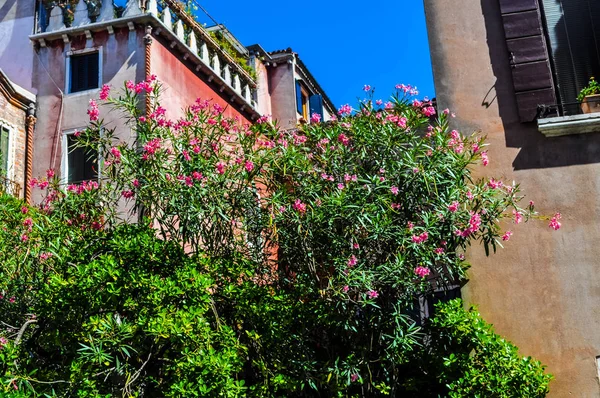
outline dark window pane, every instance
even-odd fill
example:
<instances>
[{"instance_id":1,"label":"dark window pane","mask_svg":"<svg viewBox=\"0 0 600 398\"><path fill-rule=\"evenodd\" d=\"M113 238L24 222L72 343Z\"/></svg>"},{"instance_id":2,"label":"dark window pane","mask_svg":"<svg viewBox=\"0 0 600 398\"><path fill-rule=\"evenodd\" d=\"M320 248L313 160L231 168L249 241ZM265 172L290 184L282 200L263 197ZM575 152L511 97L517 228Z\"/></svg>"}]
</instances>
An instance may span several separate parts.
<instances>
[{"instance_id":1,"label":"dark window pane","mask_svg":"<svg viewBox=\"0 0 600 398\"><path fill-rule=\"evenodd\" d=\"M99 84L99 54L97 52L81 55L74 55L70 57L70 91L71 93L98 88Z\"/></svg>"},{"instance_id":2,"label":"dark window pane","mask_svg":"<svg viewBox=\"0 0 600 398\"><path fill-rule=\"evenodd\" d=\"M299 80L296 80L296 95L297 111L298 113L303 114L303 98L301 84Z\"/></svg>"},{"instance_id":3,"label":"dark window pane","mask_svg":"<svg viewBox=\"0 0 600 398\"><path fill-rule=\"evenodd\" d=\"M75 148L76 138L72 135L68 135L67 138L68 148L67 169L67 181L69 184L80 183L84 181L97 179L97 168L98 162L97 157L97 153L94 151L87 150L83 148Z\"/></svg>"}]
</instances>

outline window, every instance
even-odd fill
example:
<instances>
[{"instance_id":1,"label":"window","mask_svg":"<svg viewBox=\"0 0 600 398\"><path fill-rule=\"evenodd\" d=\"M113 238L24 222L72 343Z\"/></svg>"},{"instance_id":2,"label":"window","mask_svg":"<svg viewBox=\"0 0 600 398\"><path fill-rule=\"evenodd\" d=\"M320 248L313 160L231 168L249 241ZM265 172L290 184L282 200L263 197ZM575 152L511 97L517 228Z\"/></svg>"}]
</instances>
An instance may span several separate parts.
<instances>
[{"instance_id":1,"label":"window","mask_svg":"<svg viewBox=\"0 0 600 398\"><path fill-rule=\"evenodd\" d=\"M68 85L67 92L74 93L99 88L100 82L100 57L98 51L79 54L72 54L68 59Z\"/></svg>"},{"instance_id":2,"label":"window","mask_svg":"<svg viewBox=\"0 0 600 398\"><path fill-rule=\"evenodd\" d=\"M560 110L565 115L581 113L576 95L588 84L590 77L600 77L600 0L541 0L543 8L543 15L549 41L549 50L555 73Z\"/></svg>"},{"instance_id":3,"label":"window","mask_svg":"<svg viewBox=\"0 0 600 398\"><path fill-rule=\"evenodd\" d=\"M70 184L77 184L85 181L98 179L98 153L85 148L76 147L77 138L73 135L74 131L65 134L63 144L64 144L63 155L63 174L64 182Z\"/></svg>"},{"instance_id":4,"label":"window","mask_svg":"<svg viewBox=\"0 0 600 398\"><path fill-rule=\"evenodd\" d=\"M0 126L0 177L8 178L9 162L9 146L10 132L8 128L4 126Z\"/></svg>"},{"instance_id":5,"label":"window","mask_svg":"<svg viewBox=\"0 0 600 398\"><path fill-rule=\"evenodd\" d=\"M308 100L309 96L307 91L302 85L300 80L296 80L296 96L297 112L306 120L310 119L308 113L309 111Z\"/></svg>"}]
</instances>

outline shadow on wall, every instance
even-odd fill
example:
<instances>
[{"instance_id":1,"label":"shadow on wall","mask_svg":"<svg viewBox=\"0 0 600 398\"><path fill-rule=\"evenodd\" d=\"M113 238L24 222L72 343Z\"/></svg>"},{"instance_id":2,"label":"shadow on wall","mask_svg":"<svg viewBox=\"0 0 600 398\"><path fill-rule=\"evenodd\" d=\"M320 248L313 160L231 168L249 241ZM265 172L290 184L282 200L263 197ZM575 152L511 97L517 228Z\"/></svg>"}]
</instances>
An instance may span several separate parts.
<instances>
[{"instance_id":1,"label":"shadow on wall","mask_svg":"<svg viewBox=\"0 0 600 398\"><path fill-rule=\"evenodd\" d=\"M518 115L511 71L499 4L497 1L481 0L481 5L486 27L488 48L494 75L496 79L496 99L505 134L506 146L521 149L512 164L515 170L558 167L585 164L600 163L600 133L547 138L538 131L536 123L521 123ZM488 94L482 93L482 106L486 106L486 102L490 103Z\"/></svg>"}]
</instances>

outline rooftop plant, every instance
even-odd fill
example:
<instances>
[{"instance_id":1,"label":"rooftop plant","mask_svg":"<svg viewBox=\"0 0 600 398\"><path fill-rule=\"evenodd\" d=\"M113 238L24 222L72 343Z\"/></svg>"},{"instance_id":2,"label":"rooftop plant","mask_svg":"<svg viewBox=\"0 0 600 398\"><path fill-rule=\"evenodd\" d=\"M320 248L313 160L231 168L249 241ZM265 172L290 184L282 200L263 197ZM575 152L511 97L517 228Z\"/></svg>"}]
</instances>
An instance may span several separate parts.
<instances>
[{"instance_id":1,"label":"rooftop plant","mask_svg":"<svg viewBox=\"0 0 600 398\"><path fill-rule=\"evenodd\" d=\"M594 77L591 77L589 82L587 86L581 90L577 98L579 102L582 102L586 96L595 95L596 95L600 94L600 83L597 82Z\"/></svg>"}]
</instances>

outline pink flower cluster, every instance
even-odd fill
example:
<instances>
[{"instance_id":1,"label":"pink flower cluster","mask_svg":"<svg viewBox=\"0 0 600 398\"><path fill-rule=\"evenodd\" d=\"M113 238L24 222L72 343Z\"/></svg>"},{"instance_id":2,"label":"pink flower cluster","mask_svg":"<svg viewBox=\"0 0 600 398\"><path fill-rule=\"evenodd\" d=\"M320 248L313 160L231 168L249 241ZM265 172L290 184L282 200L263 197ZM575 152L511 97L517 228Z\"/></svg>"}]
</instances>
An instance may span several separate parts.
<instances>
[{"instance_id":1,"label":"pink flower cluster","mask_svg":"<svg viewBox=\"0 0 600 398\"><path fill-rule=\"evenodd\" d=\"M508 241L511 237L513 234L513 232L509 230L507 231L506 231L502 237L503 242L504 241Z\"/></svg>"},{"instance_id":2,"label":"pink flower cluster","mask_svg":"<svg viewBox=\"0 0 600 398\"><path fill-rule=\"evenodd\" d=\"M338 142L345 146L348 146L350 142L350 138L345 135L345 134L342 133L338 135Z\"/></svg>"},{"instance_id":3,"label":"pink flower cluster","mask_svg":"<svg viewBox=\"0 0 600 398\"><path fill-rule=\"evenodd\" d=\"M395 86L396 89L405 92L403 93L411 96L418 95L419 93L417 89L417 87L414 87L410 85L400 84L399 84Z\"/></svg>"},{"instance_id":4,"label":"pink flower cluster","mask_svg":"<svg viewBox=\"0 0 600 398\"><path fill-rule=\"evenodd\" d=\"M421 266L419 266L414 269L415 274L420 277L423 278L429 275L430 275L431 272L429 268Z\"/></svg>"},{"instance_id":5,"label":"pink flower cluster","mask_svg":"<svg viewBox=\"0 0 600 398\"><path fill-rule=\"evenodd\" d=\"M406 128L407 124L407 118L405 117L400 117L396 115L391 114L386 116L386 120L391 122L395 124L399 127L402 128Z\"/></svg>"},{"instance_id":6,"label":"pink flower cluster","mask_svg":"<svg viewBox=\"0 0 600 398\"><path fill-rule=\"evenodd\" d=\"M469 226L465 229L461 231L462 230L455 230L455 235L463 237L467 237L479 230L479 229L481 225L481 218L480 214L472 212L471 211L471 216L469 222Z\"/></svg>"},{"instance_id":7,"label":"pink flower cluster","mask_svg":"<svg viewBox=\"0 0 600 398\"><path fill-rule=\"evenodd\" d=\"M460 205L458 201L454 201L448 206L448 210L453 213L458 211Z\"/></svg>"},{"instance_id":8,"label":"pink flower cluster","mask_svg":"<svg viewBox=\"0 0 600 398\"><path fill-rule=\"evenodd\" d=\"M144 154L143 154L141 159L146 160L151 156L155 155L158 150L160 150L161 146L161 142L160 138L154 138L146 143L143 148L144 150Z\"/></svg>"},{"instance_id":9,"label":"pink flower cluster","mask_svg":"<svg viewBox=\"0 0 600 398\"><path fill-rule=\"evenodd\" d=\"M428 232L424 232L418 235L413 235L411 238L412 242L418 244L420 244L428 240Z\"/></svg>"},{"instance_id":10,"label":"pink flower cluster","mask_svg":"<svg viewBox=\"0 0 600 398\"><path fill-rule=\"evenodd\" d=\"M377 298L379 295L379 293L378 292L373 290L369 290L367 293L368 298L373 299Z\"/></svg>"},{"instance_id":11,"label":"pink flower cluster","mask_svg":"<svg viewBox=\"0 0 600 398\"><path fill-rule=\"evenodd\" d=\"M482 162L483 166L487 166L489 164L489 160L488 156L487 151L482 151L481 154Z\"/></svg>"},{"instance_id":12,"label":"pink flower cluster","mask_svg":"<svg viewBox=\"0 0 600 398\"><path fill-rule=\"evenodd\" d=\"M357 262L357 257L355 255L351 255L351 256L348 260L347 264L349 267L353 267L353 266L357 265L358 261Z\"/></svg>"},{"instance_id":13,"label":"pink flower cluster","mask_svg":"<svg viewBox=\"0 0 600 398\"><path fill-rule=\"evenodd\" d=\"M552 218L549 224L549 227L555 230L557 230L561 228L561 224L558 220L562 219L561 218L561 214L560 213L556 213Z\"/></svg>"},{"instance_id":14,"label":"pink flower cluster","mask_svg":"<svg viewBox=\"0 0 600 398\"><path fill-rule=\"evenodd\" d=\"M80 184L71 184L67 186L67 191L78 195L83 193L84 192L89 192L91 191L99 188L99 184L95 181L85 181Z\"/></svg>"},{"instance_id":15,"label":"pink flower cluster","mask_svg":"<svg viewBox=\"0 0 600 398\"><path fill-rule=\"evenodd\" d=\"M352 111L352 107L348 104L345 104L338 109L338 113L340 116L349 115L350 115Z\"/></svg>"},{"instance_id":16,"label":"pink flower cluster","mask_svg":"<svg viewBox=\"0 0 600 398\"><path fill-rule=\"evenodd\" d=\"M299 199L296 199L293 205L292 204L292 208L298 212L298 213L303 214L305 213L307 208L305 204Z\"/></svg>"},{"instance_id":17,"label":"pink flower cluster","mask_svg":"<svg viewBox=\"0 0 600 398\"><path fill-rule=\"evenodd\" d=\"M99 118L99 111L98 106L95 100L94 99L90 99L89 104L89 109L86 111L89 116L90 121L97 121Z\"/></svg>"},{"instance_id":18,"label":"pink flower cluster","mask_svg":"<svg viewBox=\"0 0 600 398\"><path fill-rule=\"evenodd\" d=\"M313 113L311 116L310 121L312 123L319 123L321 120L321 115L317 113Z\"/></svg>"},{"instance_id":19,"label":"pink flower cluster","mask_svg":"<svg viewBox=\"0 0 600 398\"><path fill-rule=\"evenodd\" d=\"M108 84L104 84L101 89L99 96L99 99L103 101L107 100L109 96L110 92L110 87Z\"/></svg>"}]
</instances>

